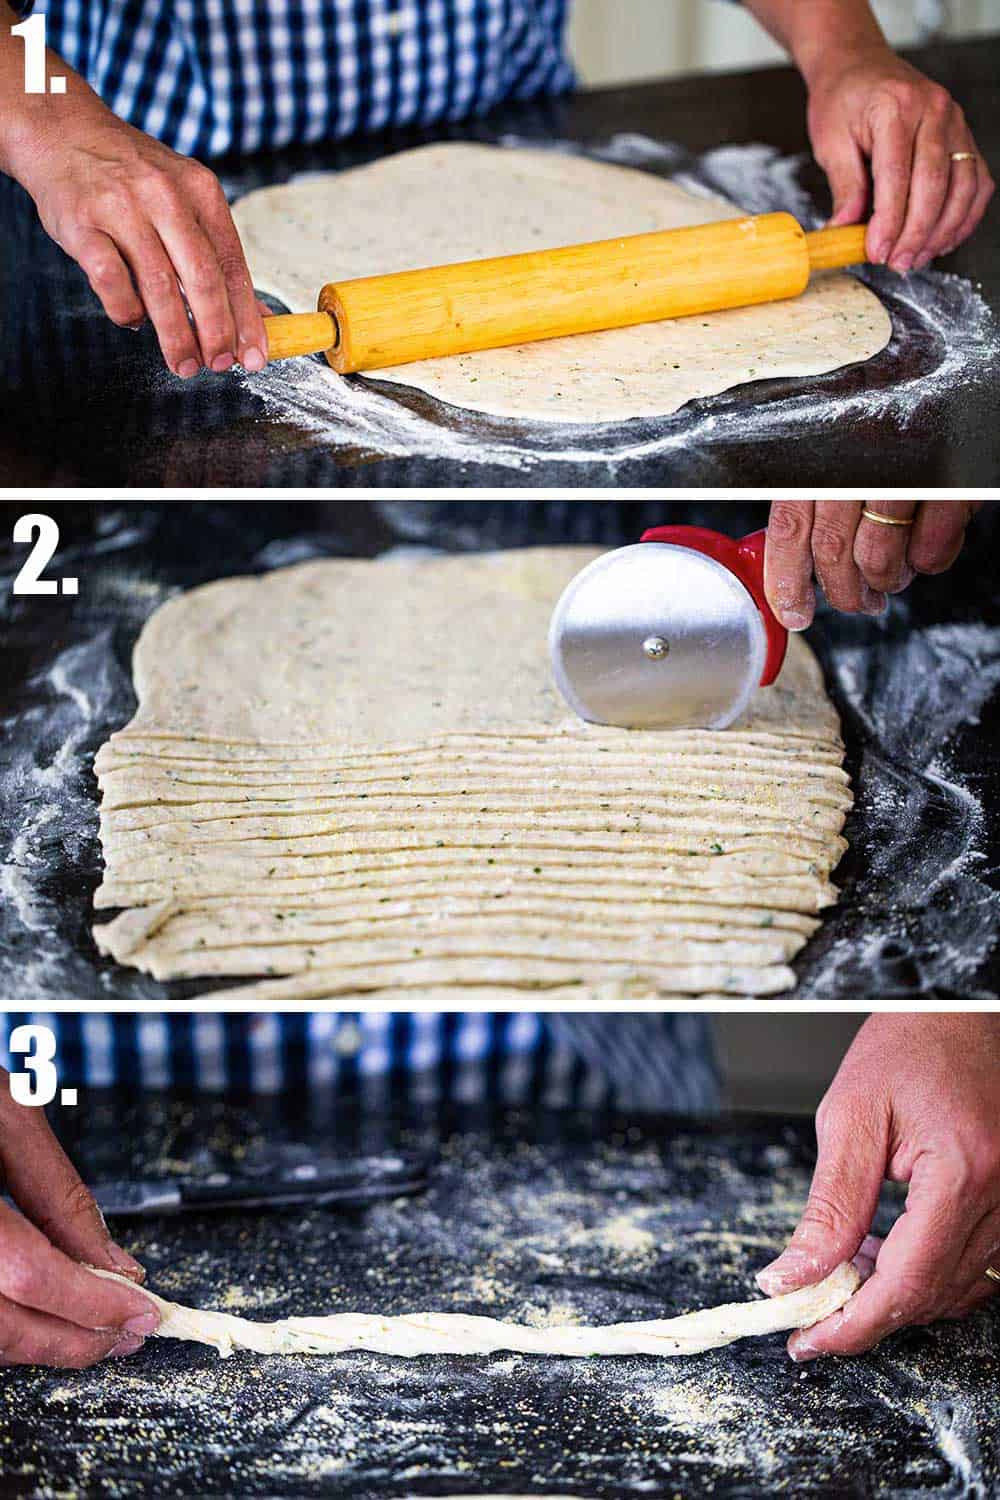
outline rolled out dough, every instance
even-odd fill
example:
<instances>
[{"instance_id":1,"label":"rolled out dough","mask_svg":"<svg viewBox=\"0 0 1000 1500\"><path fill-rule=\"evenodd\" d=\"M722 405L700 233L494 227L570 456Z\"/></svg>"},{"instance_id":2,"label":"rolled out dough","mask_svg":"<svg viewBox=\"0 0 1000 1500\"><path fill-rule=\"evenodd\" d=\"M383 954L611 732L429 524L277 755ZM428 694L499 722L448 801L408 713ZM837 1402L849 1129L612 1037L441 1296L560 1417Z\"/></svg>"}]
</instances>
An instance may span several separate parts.
<instances>
[{"instance_id":1,"label":"rolled out dough","mask_svg":"<svg viewBox=\"0 0 1000 1500\"><path fill-rule=\"evenodd\" d=\"M330 1355L356 1349L408 1358L432 1354L483 1355L504 1351L551 1356L694 1355L747 1337L811 1326L840 1309L860 1286L860 1276L851 1263L842 1263L821 1283L774 1298L722 1305L668 1319L594 1327L562 1326L542 1328L511 1324L492 1318L457 1314L421 1313L391 1317L353 1313L285 1319L271 1323L258 1323L230 1314L184 1307L140 1288L162 1314L156 1336L208 1344L226 1358L237 1348L264 1354ZM94 1270L96 1274L136 1289L134 1283L114 1273Z\"/></svg>"},{"instance_id":2,"label":"rolled out dough","mask_svg":"<svg viewBox=\"0 0 1000 1500\"><path fill-rule=\"evenodd\" d=\"M778 683L758 691L743 718L728 731L629 731L586 725L572 716L551 684L545 637L551 609L565 583L596 554L590 549L560 548L414 560L324 561L209 585L171 600L149 619L134 654L138 713L97 754L105 876L95 904L123 910L94 933L101 951L160 977L253 977L252 999L383 998L486 995L508 1005L530 991L548 991L553 1002L776 993L794 982L790 961L817 926L817 912L836 897L828 877L846 847L840 831L851 801L837 719L808 646L794 637Z\"/></svg>"},{"instance_id":3,"label":"rolled out dough","mask_svg":"<svg viewBox=\"0 0 1000 1500\"><path fill-rule=\"evenodd\" d=\"M314 311L319 290L327 282L741 217L741 210L721 198L690 192L653 174L556 151L449 142L405 151L350 171L307 175L253 192L235 204L234 215L256 288L277 296L291 311ZM668 415L695 398L714 394L746 382L823 373L874 356L891 338L891 320L879 299L854 276L824 272L795 300L475 353L368 372L370 378L413 386L451 405L496 416L575 424L611 423L634 417Z\"/></svg>"}]
</instances>

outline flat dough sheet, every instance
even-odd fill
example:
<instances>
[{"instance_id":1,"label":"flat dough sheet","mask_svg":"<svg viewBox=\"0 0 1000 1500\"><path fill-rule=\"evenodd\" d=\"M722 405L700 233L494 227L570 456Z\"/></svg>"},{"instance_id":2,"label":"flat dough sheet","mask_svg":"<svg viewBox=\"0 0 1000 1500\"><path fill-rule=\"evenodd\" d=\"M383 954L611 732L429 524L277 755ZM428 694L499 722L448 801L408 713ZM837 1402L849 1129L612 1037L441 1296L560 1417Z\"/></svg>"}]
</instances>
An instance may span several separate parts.
<instances>
[{"instance_id":1,"label":"flat dough sheet","mask_svg":"<svg viewBox=\"0 0 1000 1500\"><path fill-rule=\"evenodd\" d=\"M551 684L546 641L550 612L565 583L597 554L593 549L559 548L434 558L318 562L208 585L171 600L147 621L133 657L138 713L98 753L105 874L95 905L123 910L94 932L101 951L162 978L241 975L258 982L229 994L263 1000L370 996L396 1005L413 996L460 1008L469 1000L519 1007L527 990L545 990L552 1002L780 992L795 981L789 962L818 924L817 913L837 896L828 876L847 846L840 832L851 801L837 719L810 648L794 636L778 683L757 692L742 719L726 731L630 731L586 725L571 715Z\"/></svg>"},{"instance_id":2,"label":"flat dough sheet","mask_svg":"<svg viewBox=\"0 0 1000 1500\"><path fill-rule=\"evenodd\" d=\"M292 311L314 311L320 288L327 282L741 217L741 209L721 198L690 192L653 174L552 150L520 149L450 142L406 151L342 173L311 174L251 193L235 204L234 215L256 288L279 298ZM498 416L573 424L597 424L672 413L690 401L756 380L821 374L873 356L889 343L892 322L880 300L854 276L839 272L818 274L804 294L794 300L368 371L369 377L414 387L456 407Z\"/></svg>"},{"instance_id":3,"label":"flat dough sheet","mask_svg":"<svg viewBox=\"0 0 1000 1500\"><path fill-rule=\"evenodd\" d=\"M594 1327L560 1326L541 1328L507 1323L493 1318L458 1314L420 1313L390 1317L373 1314L344 1313L318 1317L295 1317L264 1324L225 1313L184 1307L140 1288L162 1314L157 1336L211 1345L225 1358L237 1348L263 1354L327 1355L360 1350L407 1358L429 1355L485 1355L502 1351L565 1357L644 1355L667 1357L691 1355L722 1347L743 1338L811 1326L839 1310L860 1286L860 1275L850 1263L843 1263L819 1284L774 1298L722 1305L668 1319ZM94 1269L96 1274L136 1290L136 1284L117 1274Z\"/></svg>"}]
</instances>

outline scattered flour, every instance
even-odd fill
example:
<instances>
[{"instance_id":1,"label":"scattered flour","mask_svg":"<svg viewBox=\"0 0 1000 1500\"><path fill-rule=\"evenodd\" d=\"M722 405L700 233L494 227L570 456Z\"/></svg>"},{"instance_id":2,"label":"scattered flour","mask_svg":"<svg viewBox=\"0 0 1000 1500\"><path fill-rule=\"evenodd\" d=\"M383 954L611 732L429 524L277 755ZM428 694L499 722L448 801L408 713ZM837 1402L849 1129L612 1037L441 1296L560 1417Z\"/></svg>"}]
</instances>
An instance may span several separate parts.
<instances>
[{"instance_id":1,"label":"scattered flour","mask_svg":"<svg viewBox=\"0 0 1000 1500\"><path fill-rule=\"evenodd\" d=\"M864 973L872 997L914 993L973 996L967 986L1000 935L1000 895L980 878L985 857L980 847L987 833L986 811L976 792L953 765L949 742L963 726L976 724L983 707L1000 687L1000 628L972 622L897 629L909 612L905 595L895 599L878 629L856 645L838 645L831 665L840 690L863 725L865 748L856 788L856 817L864 837L864 890L853 893L849 923L838 910L831 913L827 947L809 976L809 994L821 996L856 992L856 975Z\"/></svg>"},{"instance_id":2,"label":"scattered flour","mask_svg":"<svg viewBox=\"0 0 1000 1500\"><path fill-rule=\"evenodd\" d=\"M657 1247L657 1242L654 1234L637 1223L634 1213L614 1215L595 1230L584 1232L573 1237L572 1242L577 1243L581 1238L594 1239L616 1258L631 1259L647 1257L653 1254Z\"/></svg>"}]
</instances>

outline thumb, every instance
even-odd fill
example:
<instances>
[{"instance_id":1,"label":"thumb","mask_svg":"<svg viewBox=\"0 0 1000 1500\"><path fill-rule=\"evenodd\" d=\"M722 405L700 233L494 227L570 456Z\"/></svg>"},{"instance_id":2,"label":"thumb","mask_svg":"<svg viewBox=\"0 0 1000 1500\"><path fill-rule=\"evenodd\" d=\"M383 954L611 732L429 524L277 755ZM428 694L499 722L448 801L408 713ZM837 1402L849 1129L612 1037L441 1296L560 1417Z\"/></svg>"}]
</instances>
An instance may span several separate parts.
<instances>
[{"instance_id":1,"label":"thumb","mask_svg":"<svg viewBox=\"0 0 1000 1500\"><path fill-rule=\"evenodd\" d=\"M137 1261L113 1241L97 1204L62 1149L40 1110L15 1105L16 1115L5 1113L0 1134L0 1161L9 1194L26 1218L45 1234L51 1244L76 1261L120 1273L140 1283L146 1275Z\"/></svg>"},{"instance_id":2,"label":"thumb","mask_svg":"<svg viewBox=\"0 0 1000 1500\"><path fill-rule=\"evenodd\" d=\"M827 177L833 201L833 207L829 225L833 227L859 223L864 219L869 205L870 185L865 159L855 141L845 134L842 139L828 145L821 162Z\"/></svg>"},{"instance_id":3,"label":"thumb","mask_svg":"<svg viewBox=\"0 0 1000 1500\"><path fill-rule=\"evenodd\" d=\"M779 1295L817 1282L831 1273L838 1265L853 1258L868 1236L887 1165L888 1135L886 1122L861 1101L838 1097L831 1103L824 1102L817 1117L819 1153L807 1204L786 1250L756 1275L757 1284L767 1296Z\"/></svg>"}]
</instances>

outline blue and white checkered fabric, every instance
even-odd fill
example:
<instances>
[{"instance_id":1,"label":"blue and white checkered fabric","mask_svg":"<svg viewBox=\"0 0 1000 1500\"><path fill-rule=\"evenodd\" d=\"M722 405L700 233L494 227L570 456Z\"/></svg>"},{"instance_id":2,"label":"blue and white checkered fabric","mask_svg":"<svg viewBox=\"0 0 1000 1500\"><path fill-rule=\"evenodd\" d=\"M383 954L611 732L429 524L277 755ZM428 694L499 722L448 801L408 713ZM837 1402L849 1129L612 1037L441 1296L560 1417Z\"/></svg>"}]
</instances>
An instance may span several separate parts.
<instances>
[{"instance_id":1,"label":"blue and white checkered fabric","mask_svg":"<svg viewBox=\"0 0 1000 1500\"><path fill-rule=\"evenodd\" d=\"M718 1107L718 1082L708 1021L702 1015L429 1013L425 1014L347 1013L170 1015L158 1012L61 1014L0 1012L0 1063L20 1070L24 1059L9 1052L10 1032L21 1024L47 1025L55 1032L60 1086L151 1090L177 1088L222 1092L360 1097L373 1110L395 1103L493 1103L512 1106L581 1107L709 1113Z\"/></svg>"},{"instance_id":2,"label":"blue and white checkered fabric","mask_svg":"<svg viewBox=\"0 0 1000 1500\"><path fill-rule=\"evenodd\" d=\"M574 80L563 46L567 0L161 0L37 0L35 9L46 14L48 45L83 75L118 116L183 153L209 158L369 133L396 126L423 125L481 115L505 100L525 100L566 91Z\"/></svg>"}]
</instances>

